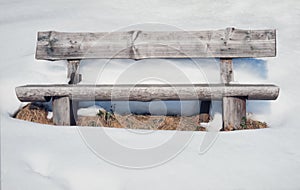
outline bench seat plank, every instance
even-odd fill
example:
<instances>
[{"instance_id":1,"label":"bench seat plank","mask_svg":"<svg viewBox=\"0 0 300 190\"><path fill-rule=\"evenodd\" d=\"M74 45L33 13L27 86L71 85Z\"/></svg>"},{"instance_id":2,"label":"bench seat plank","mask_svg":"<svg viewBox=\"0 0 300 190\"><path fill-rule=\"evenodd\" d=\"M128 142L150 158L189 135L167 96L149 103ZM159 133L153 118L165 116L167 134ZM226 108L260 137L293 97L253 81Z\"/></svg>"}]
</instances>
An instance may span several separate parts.
<instances>
[{"instance_id":1,"label":"bench seat plank","mask_svg":"<svg viewBox=\"0 0 300 190\"><path fill-rule=\"evenodd\" d=\"M279 91L279 87L267 84L263 85L259 84L229 84L225 85L221 84L196 84L192 85L176 84L172 85L158 84L141 84L133 86L134 85L123 84L125 85L29 85L16 87L16 93L19 100L24 102L45 101L49 101L53 97L68 97L72 100L109 100L124 101L128 100L133 101L151 101L156 99L165 100L220 100L224 97L245 97L250 100L274 100L278 97Z\"/></svg>"}]
</instances>

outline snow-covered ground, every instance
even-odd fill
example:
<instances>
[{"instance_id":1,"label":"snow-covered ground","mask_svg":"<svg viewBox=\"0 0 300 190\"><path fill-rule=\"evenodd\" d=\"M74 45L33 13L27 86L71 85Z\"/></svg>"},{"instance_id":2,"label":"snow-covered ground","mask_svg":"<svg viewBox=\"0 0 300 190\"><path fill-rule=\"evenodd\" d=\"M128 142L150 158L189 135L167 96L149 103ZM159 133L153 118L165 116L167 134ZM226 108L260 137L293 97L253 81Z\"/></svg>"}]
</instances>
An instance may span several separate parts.
<instances>
[{"instance_id":1,"label":"snow-covered ground","mask_svg":"<svg viewBox=\"0 0 300 190\"><path fill-rule=\"evenodd\" d=\"M278 1L265 0L243 1L224 0L220 1L205 0L189 1L159 0L96 1L71 0L61 1L15 0L7 1L1 0L0 5L0 28L1 40L0 73L1 94L0 98L1 152L1 187L6 190L27 189L181 189L300 189L300 133L298 119L300 105L298 83L300 76L299 58L300 54L300 2L296 0ZM66 83L66 63L62 61L55 62L37 61L34 57L37 31L53 30L62 31L111 31L147 27L153 30L174 28L184 30L222 29L230 26L245 29L260 29L275 28L278 32L277 57L273 58L254 59L245 60L253 64L246 64L244 60L236 60L234 67L236 81L248 83L260 82L277 84L281 89L279 98L275 101L250 102L248 112L254 112L254 116L269 123L271 127L263 130L239 131L227 133L205 132L146 131L119 129L85 128L40 125L14 119L9 117L23 104L16 99L14 88L18 85L44 83ZM102 61L86 61L82 64L83 84L97 81L101 83L114 83L123 72L136 66L121 79L130 81L136 73L147 76L153 65L170 81L179 82L184 79L171 72L164 74L170 62L193 82L218 82L218 64L213 60L197 60L196 65L188 60L141 60L142 64L137 64L131 60L113 60L107 65ZM185 112L190 115L198 110L193 102L187 102ZM171 103L168 108L173 112L179 111L175 103ZM213 110L218 111L220 103L216 102ZM194 69L195 65L203 71L199 77L199 69ZM134 103L131 108L136 108Z\"/></svg>"}]
</instances>

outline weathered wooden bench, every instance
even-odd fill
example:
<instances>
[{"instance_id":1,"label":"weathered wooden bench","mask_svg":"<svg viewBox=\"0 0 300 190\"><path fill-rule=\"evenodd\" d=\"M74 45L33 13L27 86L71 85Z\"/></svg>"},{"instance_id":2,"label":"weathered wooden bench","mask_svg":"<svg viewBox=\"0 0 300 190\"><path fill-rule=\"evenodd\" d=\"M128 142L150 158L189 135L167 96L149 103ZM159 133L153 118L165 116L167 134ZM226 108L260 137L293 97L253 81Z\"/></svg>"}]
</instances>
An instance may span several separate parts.
<instances>
[{"instance_id":1,"label":"weathered wooden bench","mask_svg":"<svg viewBox=\"0 0 300 190\"><path fill-rule=\"evenodd\" d=\"M53 120L55 125L76 125L77 110L76 106L76 102L86 100L123 100L150 101L159 99L162 100L202 100L203 105L209 106L211 100L222 100L223 104L223 128L239 128L242 120L246 115L246 99L253 100L275 100L279 94L279 87L267 84L232 84L233 76L232 58L241 58L272 57L276 56L276 30L243 30L232 28L226 28L225 30L203 31L196 31L190 32L180 31L172 32L168 31L164 32L132 31L125 32L99 33L68 33L51 31L47 32L39 32L36 51L36 59L53 61L58 60L68 60L68 77L70 80L69 84L63 85L29 85L16 87L16 94L20 101L27 102L53 101ZM81 77L79 73L79 68L80 60L85 59L148 59L151 58L220 58L220 70L221 84L187 84L161 85L157 84L149 85L137 85L132 88L132 85L80 85Z\"/></svg>"}]
</instances>

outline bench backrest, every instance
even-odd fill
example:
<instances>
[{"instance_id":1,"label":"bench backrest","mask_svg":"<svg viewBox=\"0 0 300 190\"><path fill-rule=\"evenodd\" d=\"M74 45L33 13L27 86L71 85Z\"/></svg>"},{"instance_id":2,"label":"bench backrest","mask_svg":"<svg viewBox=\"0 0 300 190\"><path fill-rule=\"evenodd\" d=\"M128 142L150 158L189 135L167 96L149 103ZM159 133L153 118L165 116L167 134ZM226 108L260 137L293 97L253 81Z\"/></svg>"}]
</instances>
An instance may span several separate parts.
<instances>
[{"instance_id":1,"label":"bench backrest","mask_svg":"<svg viewBox=\"0 0 300 190\"><path fill-rule=\"evenodd\" d=\"M244 30L232 28L228 28L223 30L197 31L190 32L182 31L166 31L162 32L142 31L88 33L68 33L51 31L38 33L38 39L36 53L36 58L46 60L70 60L100 58L110 59L113 58L137 59L152 58L211 58L209 57L224 58L251 57L271 57L276 56L276 30Z\"/></svg>"}]
</instances>

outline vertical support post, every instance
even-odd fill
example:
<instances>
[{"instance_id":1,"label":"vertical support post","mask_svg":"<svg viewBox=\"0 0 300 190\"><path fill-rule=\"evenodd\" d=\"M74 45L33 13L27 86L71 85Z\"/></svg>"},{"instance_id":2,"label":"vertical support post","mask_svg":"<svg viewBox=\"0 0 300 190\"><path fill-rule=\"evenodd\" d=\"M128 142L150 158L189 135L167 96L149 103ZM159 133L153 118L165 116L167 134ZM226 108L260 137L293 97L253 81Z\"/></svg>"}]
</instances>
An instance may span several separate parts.
<instances>
[{"instance_id":1,"label":"vertical support post","mask_svg":"<svg viewBox=\"0 0 300 190\"><path fill-rule=\"evenodd\" d=\"M245 118L246 116L246 97L223 97L222 103L223 109L223 130L231 130L238 129L240 128L240 124L244 116ZM228 85L231 81L234 81L233 69L232 64L232 59L230 58L222 58L220 61L220 73L221 81L224 85Z\"/></svg>"},{"instance_id":2,"label":"vertical support post","mask_svg":"<svg viewBox=\"0 0 300 190\"><path fill-rule=\"evenodd\" d=\"M68 97L53 97L52 103L53 105L53 123L56 125L71 125L71 109L70 98Z\"/></svg>"},{"instance_id":3,"label":"vertical support post","mask_svg":"<svg viewBox=\"0 0 300 190\"><path fill-rule=\"evenodd\" d=\"M71 97L53 97L52 108L53 106L53 123L56 125L76 125L77 115L78 105L78 101L74 101L69 98ZM80 82L81 80L81 74L79 74L79 68L80 60L68 60L67 71L67 77L69 80L68 84L76 84Z\"/></svg>"},{"instance_id":4,"label":"vertical support post","mask_svg":"<svg viewBox=\"0 0 300 190\"><path fill-rule=\"evenodd\" d=\"M67 64L68 69L67 74L67 78L70 79L68 83L69 84L75 84L79 83L82 79L81 73L80 75L79 72L79 68L80 60L68 60L68 66Z\"/></svg>"},{"instance_id":5,"label":"vertical support post","mask_svg":"<svg viewBox=\"0 0 300 190\"><path fill-rule=\"evenodd\" d=\"M228 84L233 81L234 81L233 68L232 63L232 59L230 58L221 58L220 61L220 72L221 82L224 84Z\"/></svg>"},{"instance_id":6,"label":"vertical support post","mask_svg":"<svg viewBox=\"0 0 300 190\"><path fill-rule=\"evenodd\" d=\"M69 84L77 84L82 80L82 76L83 75L79 74L79 68L80 60L68 60L68 65L67 78L69 78L70 79L68 83ZM76 125L77 117L77 112L79 103L78 101L70 100L70 125Z\"/></svg>"}]
</instances>

